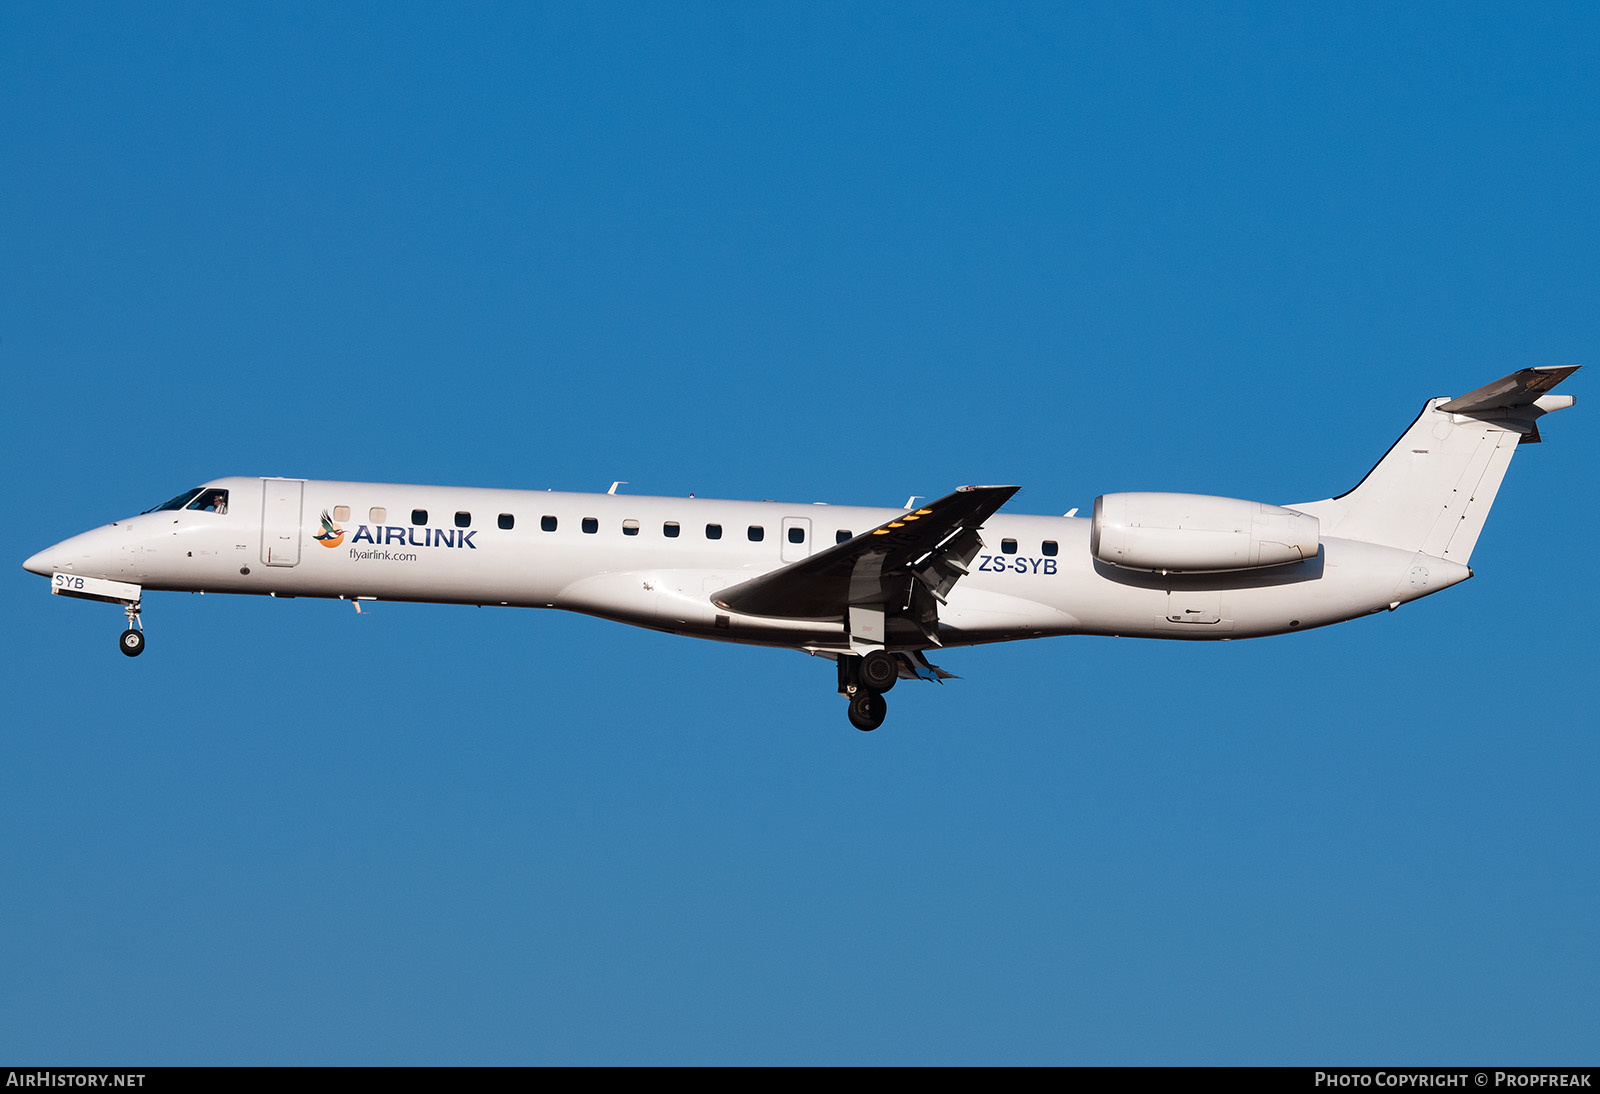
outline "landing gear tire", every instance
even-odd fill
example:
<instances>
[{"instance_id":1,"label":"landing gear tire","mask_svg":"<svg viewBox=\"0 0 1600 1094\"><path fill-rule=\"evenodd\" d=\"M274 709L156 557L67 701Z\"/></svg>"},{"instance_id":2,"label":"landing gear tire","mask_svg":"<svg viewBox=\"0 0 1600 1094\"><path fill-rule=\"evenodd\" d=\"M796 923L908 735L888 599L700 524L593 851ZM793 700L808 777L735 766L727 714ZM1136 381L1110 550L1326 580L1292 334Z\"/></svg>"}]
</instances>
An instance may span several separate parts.
<instances>
[{"instance_id":1,"label":"landing gear tire","mask_svg":"<svg viewBox=\"0 0 1600 1094\"><path fill-rule=\"evenodd\" d=\"M899 670L897 659L891 654L882 650L876 650L863 656L857 670L858 680L863 687L882 694L890 690L898 680Z\"/></svg>"},{"instance_id":2,"label":"landing gear tire","mask_svg":"<svg viewBox=\"0 0 1600 1094\"><path fill-rule=\"evenodd\" d=\"M130 628L122 633L119 639L119 648L124 655L131 657L136 657L144 651L146 643L142 631Z\"/></svg>"},{"instance_id":3,"label":"landing gear tire","mask_svg":"<svg viewBox=\"0 0 1600 1094\"><path fill-rule=\"evenodd\" d=\"M881 726L886 716L886 702L882 694L860 687L850 699L848 716L851 723L857 729L865 732L874 730Z\"/></svg>"}]
</instances>

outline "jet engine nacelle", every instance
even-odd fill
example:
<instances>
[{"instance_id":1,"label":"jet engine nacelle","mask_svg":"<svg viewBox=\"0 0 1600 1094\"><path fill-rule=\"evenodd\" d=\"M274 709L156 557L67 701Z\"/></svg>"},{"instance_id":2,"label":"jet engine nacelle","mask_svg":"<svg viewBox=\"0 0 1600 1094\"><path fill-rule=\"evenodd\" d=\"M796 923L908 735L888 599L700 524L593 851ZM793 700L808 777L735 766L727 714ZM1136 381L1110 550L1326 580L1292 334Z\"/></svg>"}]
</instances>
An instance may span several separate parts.
<instances>
[{"instance_id":1,"label":"jet engine nacelle","mask_svg":"<svg viewBox=\"0 0 1600 1094\"><path fill-rule=\"evenodd\" d=\"M1315 557L1319 548L1319 519L1270 504L1221 497L1174 493L1112 493L1095 498L1091 528L1091 552L1096 559L1119 567L1143 571L1218 572L1284 565Z\"/></svg>"}]
</instances>

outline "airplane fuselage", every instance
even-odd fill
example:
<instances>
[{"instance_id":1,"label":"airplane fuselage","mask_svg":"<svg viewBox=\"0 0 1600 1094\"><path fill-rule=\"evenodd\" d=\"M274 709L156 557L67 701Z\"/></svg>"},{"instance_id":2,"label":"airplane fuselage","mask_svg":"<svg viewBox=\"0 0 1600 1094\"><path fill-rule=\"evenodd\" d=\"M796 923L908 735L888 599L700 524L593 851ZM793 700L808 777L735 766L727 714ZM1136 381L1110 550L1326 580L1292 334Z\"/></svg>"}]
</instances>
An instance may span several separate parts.
<instances>
[{"instance_id":1,"label":"airplane fuselage","mask_svg":"<svg viewBox=\"0 0 1600 1094\"><path fill-rule=\"evenodd\" d=\"M841 621L770 618L725 610L712 603L714 593L891 522L905 510L830 505L261 478L231 477L206 482L199 492L225 491L225 512L184 508L148 512L74 536L27 561L29 570L107 578L157 590L548 608L575 611L648 628L709 639L829 651L850 649ZM1371 543L1324 538L1316 557L1290 565L1208 574L1138 572L1108 565L1091 556L1089 518L994 514L982 525L983 546L940 610L937 640L889 641L890 648L931 648L1070 634L1197 639L1235 639L1304 630L1383 610L1452 585L1471 574L1464 565Z\"/></svg>"}]
</instances>

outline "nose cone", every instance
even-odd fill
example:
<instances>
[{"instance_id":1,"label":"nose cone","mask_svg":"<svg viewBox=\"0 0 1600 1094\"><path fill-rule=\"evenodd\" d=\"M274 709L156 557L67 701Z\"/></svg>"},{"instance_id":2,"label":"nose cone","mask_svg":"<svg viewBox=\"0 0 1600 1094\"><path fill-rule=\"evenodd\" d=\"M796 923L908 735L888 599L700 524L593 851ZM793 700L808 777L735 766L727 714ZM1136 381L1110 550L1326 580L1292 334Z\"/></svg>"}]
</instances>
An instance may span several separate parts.
<instances>
[{"instance_id":1,"label":"nose cone","mask_svg":"<svg viewBox=\"0 0 1600 1094\"><path fill-rule=\"evenodd\" d=\"M54 558L59 552L59 545L39 552L26 559L23 564L26 571L44 576L49 576L55 571Z\"/></svg>"},{"instance_id":2,"label":"nose cone","mask_svg":"<svg viewBox=\"0 0 1600 1094\"><path fill-rule=\"evenodd\" d=\"M115 568L120 544L116 529L109 526L86 532L63 541L33 555L24 561L24 568L30 572L47 576L55 572L70 572L88 576L111 577Z\"/></svg>"}]
</instances>

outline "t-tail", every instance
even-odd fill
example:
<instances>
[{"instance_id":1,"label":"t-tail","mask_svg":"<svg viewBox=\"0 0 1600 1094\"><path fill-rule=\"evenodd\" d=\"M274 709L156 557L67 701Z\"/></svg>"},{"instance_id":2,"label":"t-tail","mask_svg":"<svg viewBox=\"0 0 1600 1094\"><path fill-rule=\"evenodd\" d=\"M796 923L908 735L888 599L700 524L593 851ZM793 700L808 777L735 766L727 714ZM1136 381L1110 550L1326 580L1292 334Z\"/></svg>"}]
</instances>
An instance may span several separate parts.
<instances>
[{"instance_id":1,"label":"t-tail","mask_svg":"<svg viewBox=\"0 0 1600 1094\"><path fill-rule=\"evenodd\" d=\"M1357 486L1339 497L1289 507L1320 519L1322 535L1386 545L1466 565L1518 444L1539 443L1538 418L1574 404L1574 397L1547 393L1580 366L1566 365L1526 368L1459 397L1431 399L1413 424Z\"/></svg>"}]
</instances>

